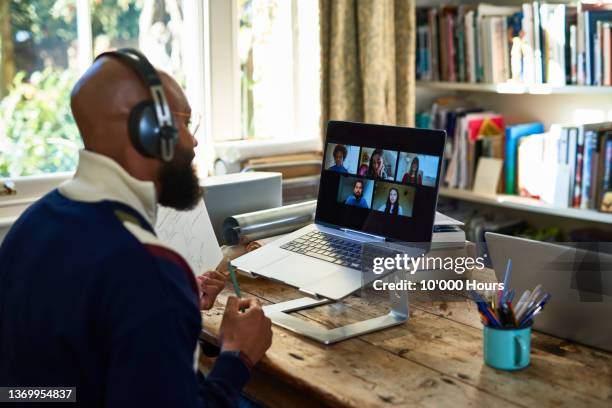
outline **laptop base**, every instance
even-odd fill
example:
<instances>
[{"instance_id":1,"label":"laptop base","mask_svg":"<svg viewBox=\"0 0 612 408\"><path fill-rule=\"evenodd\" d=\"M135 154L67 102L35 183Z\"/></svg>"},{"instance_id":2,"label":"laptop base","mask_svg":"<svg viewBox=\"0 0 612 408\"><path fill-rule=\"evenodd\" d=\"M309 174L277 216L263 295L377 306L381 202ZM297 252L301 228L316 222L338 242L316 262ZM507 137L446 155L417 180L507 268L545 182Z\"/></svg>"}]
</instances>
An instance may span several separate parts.
<instances>
[{"instance_id":1,"label":"laptop base","mask_svg":"<svg viewBox=\"0 0 612 408\"><path fill-rule=\"evenodd\" d=\"M264 313L275 324L288 330L327 345L335 343L354 337L374 332L406 322L409 317L408 297L405 291L389 291L391 310L385 315L357 322L333 329L327 329L310 323L289 314L296 311L303 310L336 302L328 299L316 299L305 297L262 307Z\"/></svg>"}]
</instances>

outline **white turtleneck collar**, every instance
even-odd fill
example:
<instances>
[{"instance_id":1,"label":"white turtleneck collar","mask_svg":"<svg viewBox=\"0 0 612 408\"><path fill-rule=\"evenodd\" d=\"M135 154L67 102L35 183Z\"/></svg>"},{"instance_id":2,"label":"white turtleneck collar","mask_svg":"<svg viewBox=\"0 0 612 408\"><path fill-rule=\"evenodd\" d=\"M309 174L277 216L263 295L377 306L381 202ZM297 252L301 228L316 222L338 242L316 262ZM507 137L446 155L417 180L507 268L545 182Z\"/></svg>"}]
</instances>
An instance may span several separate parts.
<instances>
[{"instance_id":1,"label":"white turtleneck collar","mask_svg":"<svg viewBox=\"0 0 612 408\"><path fill-rule=\"evenodd\" d=\"M136 210L154 227L157 210L157 197L154 182L139 180L131 176L116 162L109 157L86 150L81 150L79 154L79 162L74 178L60 185L58 189L63 196L72 200L91 203L106 200L120 202Z\"/></svg>"}]
</instances>

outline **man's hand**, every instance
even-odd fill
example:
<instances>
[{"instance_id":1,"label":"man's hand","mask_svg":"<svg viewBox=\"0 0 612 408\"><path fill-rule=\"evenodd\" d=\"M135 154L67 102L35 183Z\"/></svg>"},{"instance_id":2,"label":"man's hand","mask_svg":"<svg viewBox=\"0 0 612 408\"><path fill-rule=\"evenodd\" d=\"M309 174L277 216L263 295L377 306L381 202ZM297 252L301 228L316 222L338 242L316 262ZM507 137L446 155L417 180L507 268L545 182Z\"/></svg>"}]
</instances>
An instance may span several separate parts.
<instances>
[{"instance_id":1,"label":"man's hand","mask_svg":"<svg viewBox=\"0 0 612 408\"><path fill-rule=\"evenodd\" d=\"M200 310L207 310L211 309L217 296L223 289L225 287L226 279L225 275L217 271L208 271L197 277L197 279L200 297Z\"/></svg>"},{"instance_id":2,"label":"man's hand","mask_svg":"<svg viewBox=\"0 0 612 408\"><path fill-rule=\"evenodd\" d=\"M271 345L272 339L271 320L264 315L260 302L256 299L239 299L233 296L229 296L227 302L220 329L220 337L222 344L222 350L227 351L240 351L245 354L252 364L256 363L262 358L266 351ZM244 313L240 313L240 309L247 309Z\"/></svg>"}]
</instances>

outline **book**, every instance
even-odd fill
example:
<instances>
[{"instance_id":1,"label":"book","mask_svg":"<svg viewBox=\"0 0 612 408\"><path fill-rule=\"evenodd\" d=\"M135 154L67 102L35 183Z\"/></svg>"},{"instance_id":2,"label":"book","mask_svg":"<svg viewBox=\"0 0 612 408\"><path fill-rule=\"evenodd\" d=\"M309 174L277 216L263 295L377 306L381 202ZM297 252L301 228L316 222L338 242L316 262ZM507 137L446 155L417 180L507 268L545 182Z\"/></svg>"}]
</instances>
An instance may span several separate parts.
<instances>
[{"instance_id":1,"label":"book","mask_svg":"<svg viewBox=\"0 0 612 408\"><path fill-rule=\"evenodd\" d=\"M595 59L597 51L596 45L597 29L597 22L608 22L612 21L612 10L598 9L600 10L588 10L584 12L584 23L585 45L586 78L585 82L588 85L594 85L596 82L596 76L597 72Z\"/></svg>"},{"instance_id":2,"label":"book","mask_svg":"<svg viewBox=\"0 0 612 408\"><path fill-rule=\"evenodd\" d=\"M428 10L429 32L429 36L431 48L430 47L431 63L431 80L438 81L440 78L439 74L440 70L439 64L440 58L438 29L438 23L437 8L432 8Z\"/></svg>"},{"instance_id":3,"label":"book","mask_svg":"<svg viewBox=\"0 0 612 408\"><path fill-rule=\"evenodd\" d=\"M523 82L527 84L533 84L535 81L534 38L534 32L533 9L532 5L528 3L524 3L522 6L523 16L522 20L523 42L523 48L522 52L523 62Z\"/></svg>"},{"instance_id":4,"label":"book","mask_svg":"<svg viewBox=\"0 0 612 408\"><path fill-rule=\"evenodd\" d=\"M544 72L542 48L542 37L540 17L540 7L539 2L532 2L533 15L534 35L534 54L535 76L535 83L540 84L544 83Z\"/></svg>"},{"instance_id":5,"label":"book","mask_svg":"<svg viewBox=\"0 0 612 408\"><path fill-rule=\"evenodd\" d=\"M583 163L582 174L582 182L580 204L580 208L585 209L590 208L591 194L591 185L593 172L592 165L593 156L595 152L597 143L597 133L594 131L587 131L585 134Z\"/></svg>"},{"instance_id":6,"label":"book","mask_svg":"<svg viewBox=\"0 0 612 408\"><path fill-rule=\"evenodd\" d=\"M576 155L574 171L575 172L574 181L574 185L571 194L573 194L571 205L576 208L580 208L581 198L582 178L584 147L585 136L584 132L579 132L577 137L576 146Z\"/></svg>"},{"instance_id":7,"label":"book","mask_svg":"<svg viewBox=\"0 0 612 408\"><path fill-rule=\"evenodd\" d=\"M471 83L477 82L476 61L476 54L475 31L474 27L475 21L475 10L468 10L464 15L465 50L466 72L467 81Z\"/></svg>"},{"instance_id":8,"label":"book","mask_svg":"<svg viewBox=\"0 0 612 408\"><path fill-rule=\"evenodd\" d=\"M602 46L603 62L603 85L610 86L612 85L612 65L611 61L612 55L612 24L607 22L603 24L602 34L603 36Z\"/></svg>"},{"instance_id":9,"label":"book","mask_svg":"<svg viewBox=\"0 0 612 408\"><path fill-rule=\"evenodd\" d=\"M607 206L603 209L601 205L604 195L608 192L612 190L612 132L606 132L602 139L603 171L601 179L601 190L598 196L598 209L603 210L607 210Z\"/></svg>"},{"instance_id":10,"label":"book","mask_svg":"<svg viewBox=\"0 0 612 408\"><path fill-rule=\"evenodd\" d=\"M570 77L568 83L573 84L578 84L578 62L577 39L577 25L571 25L570 28Z\"/></svg>"},{"instance_id":11,"label":"book","mask_svg":"<svg viewBox=\"0 0 612 408\"><path fill-rule=\"evenodd\" d=\"M504 164L505 192L508 194L515 194L518 192L516 186L516 180L517 176L516 169L517 151L519 140L524 137L530 135L544 132L544 125L541 123L529 123L525 124L515 125L506 127L505 136L505 160Z\"/></svg>"}]
</instances>

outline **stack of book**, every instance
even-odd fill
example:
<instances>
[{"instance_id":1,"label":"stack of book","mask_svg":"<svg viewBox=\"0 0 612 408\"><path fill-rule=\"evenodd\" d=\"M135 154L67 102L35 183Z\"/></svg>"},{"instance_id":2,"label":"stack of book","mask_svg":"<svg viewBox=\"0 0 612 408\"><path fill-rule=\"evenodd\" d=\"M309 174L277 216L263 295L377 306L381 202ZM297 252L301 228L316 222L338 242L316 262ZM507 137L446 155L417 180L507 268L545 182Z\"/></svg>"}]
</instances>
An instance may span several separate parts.
<instances>
[{"instance_id":1,"label":"stack of book","mask_svg":"<svg viewBox=\"0 0 612 408\"><path fill-rule=\"evenodd\" d=\"M525 84L580 85L612 85L612 4L592 4L586 3L564 4L550 4L542 2L533 2L515 6L499 6L487 4L417 8L417 40L416 73L417 79L432 81L495 83L512 82Z\"/></svg>"},{"instance_id":2,"label":"stack of book","mask_svg":"<svg viewBox=\"0 0 612 408\"><path fill-rule=\"evenodd\" d=\"M523 195L538 197L544 196L554 187L554 196L550 199L558 206L586 209L596 209L607 212L612 211L602 204L606 193L612 191L612 121L594 124L553 126L549 132L527 136L519 141L517 150L518 162L517 184L519 192Z\"/></svg>"},{"instance_id":3,"label":"stack of book","mask_svg":"<svg viewBox=\"0 0 612 408\"><path fill-rule=\"evenodd\" d=\"M483 157L497 158L503 160L504 156L504 140L505 124L503 116L498 113L463 104L461 101L450 98L441 98L433 104L431 111L424 116L428 118L428 123L422 123L427 127L447 130L447 143L445 151L445 172L443 180L446 186L453 188L472 189L479 159Z\"/></svg>"},{"instance_id":4,"label":"stack of book","mask_svg":"<svg viewBox=\"0 0 612 408\"><path fill-rule=\"evenodd\" d=\"M543 123L506 124L503 115L464 103L460 99L441 98L433 104L429 112L418 114L418 121L424 127L447 130L447 145L445 150L443 183L446 187L472 190L480 158L485 157L497 158L503 161L503 173L498 193L515 194L541 199L562 208L570 207L612 212L612 122L577 125L553 125L546 133Z\"/></svg>"}]
</instances>

